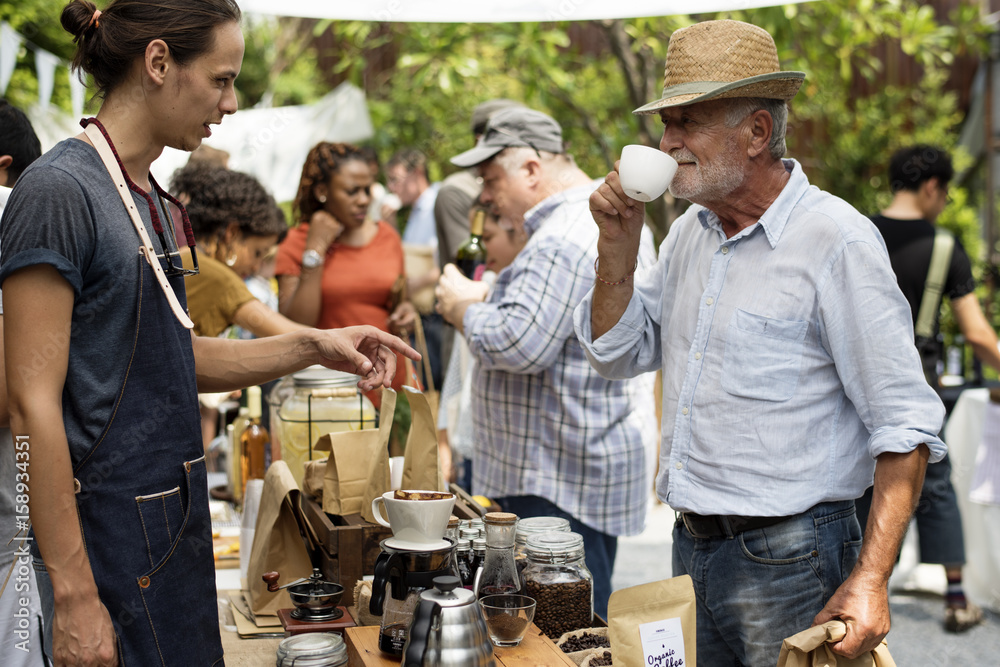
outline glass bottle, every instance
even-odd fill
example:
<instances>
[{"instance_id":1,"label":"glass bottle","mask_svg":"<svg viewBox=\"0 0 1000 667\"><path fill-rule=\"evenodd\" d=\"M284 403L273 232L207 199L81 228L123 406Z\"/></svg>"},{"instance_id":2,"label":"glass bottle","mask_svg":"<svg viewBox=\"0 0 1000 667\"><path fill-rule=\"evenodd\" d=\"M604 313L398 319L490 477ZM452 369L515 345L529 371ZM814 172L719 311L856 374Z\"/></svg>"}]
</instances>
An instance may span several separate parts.
<instances>
[{"instance_id":1,"label":"glass bottle","mask_svg":"<svg viewBox=\"0 0 1000 667\"><path fill-rule=\"evenodd\" d=\"M457 543L459 536L459 531L460 519L452 514L449 519L445 534L445 537L454 541Z\"/></svg>"},{"instance_id":2,"label":"glass bottle","mask_svg":"<svg viewBox=\"0 0 1000 667\"><path fill-rule=\"evenodd\" d=\"M476 570L472 567L471 544L467 541L457 543L455 551L458 575L461 580L462 586L467 589L472 589Z\"/></svg>"},{"instance_id":3,"label":"glass bottle","mask_svg":"<svg viewBox=\"0 0 1000 667\"><path fill-rule=\"evenodd\" d=\"M245 406L241 406L233 422L227 426L227 434L230 444L229 463L230 467L229 486L234 499L237 503L242 503L245 481L242 477L242 452L240 446L240 437L249 423L249 411Z\"/></svg>"},{"instance_id":4,"label":"glass bottle","mask_svg":"<svg viewBox=\"0 0 1000 667\"><path fill-rule=\"evenodd\" d=\"M537 600L534 622L542 632L551 638L559 638L563 633L593 626L593 577L586 565L583 539L581 535L571 532L551 532L531 535L527 541L528 564L523 573L525 581L525 594Z\"/></svg>"},{"instance_id":5,"label":"glass bottle","mask_svg":"<svg viewBox=\"0 0 1000 667\"><path fill-rule=\"evenodd\" d=\"M472 280L480 280L484 269L486 258L486 252L482 242L482 235L486 212L481 209L477 209L470 224L470 235L457 250L455 261L457 268L468 278Z\"/></svg>"},{"instance_id":6,"label":"glass bottle","mask_svg":"<svg viewBox=\"0 0 1000 667\"><path fill-rule=\"evenodd\" d=\"M522 586L514 560L514 541L517 519L516 514L501 512L492 512L485 515L486 543L486 555L476 585L477 598L495 594L521 594Z\"/></svg>"},{"instance_id":7,"label":"glass bottle","mask_svg":"<svg viewBox=\"0 0 1000 667\"><path fill-rule=\"evenodd\" d=\"M270 450L270 440L268 432L261 424L261 392L259 386L252 386L247 389L247 402L249 423L240 436L241 458L241 488L245 490L247 481L251 479L263 479L266 472Z\"/></svg>"}]
</instances>

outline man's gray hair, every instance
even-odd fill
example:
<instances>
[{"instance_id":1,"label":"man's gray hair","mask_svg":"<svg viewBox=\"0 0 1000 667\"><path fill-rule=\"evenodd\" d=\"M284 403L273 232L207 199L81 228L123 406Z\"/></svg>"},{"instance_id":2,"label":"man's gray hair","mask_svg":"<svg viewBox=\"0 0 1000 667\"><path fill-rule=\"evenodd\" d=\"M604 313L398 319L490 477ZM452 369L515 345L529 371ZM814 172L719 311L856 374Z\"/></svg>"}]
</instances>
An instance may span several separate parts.
<instances>
[{"instance_id":1,"label":"man's gray hair","mask_svg":"<svg viewBox=\"0 0 1000 667\"><path fill-rule=\"evenodd\" d=\"M769 113L773 121L773 126L769 146L769 152L774 159L781 159L787 151L785 139L788 109L785 100L762 98L732 98L728 107L725 121L727 127L735 127L751 114L762 109Z\"/></svg>"},{"instance_id":2,"label":"man's gray hair","mask_svg":"<svg viewBox=\"0 0 1000 667\"><path fill-rule=\"evenodd\" d=\"M537 157L539 162L553 166L556 170L576 166L572 157L566 154L557 154L542 150L538 151L530 147L517 146L506 148L499 153L492 159L503 168L506 173L512 174L522 167L527 159L531 157Z\"/></svg>"}]
</instances>

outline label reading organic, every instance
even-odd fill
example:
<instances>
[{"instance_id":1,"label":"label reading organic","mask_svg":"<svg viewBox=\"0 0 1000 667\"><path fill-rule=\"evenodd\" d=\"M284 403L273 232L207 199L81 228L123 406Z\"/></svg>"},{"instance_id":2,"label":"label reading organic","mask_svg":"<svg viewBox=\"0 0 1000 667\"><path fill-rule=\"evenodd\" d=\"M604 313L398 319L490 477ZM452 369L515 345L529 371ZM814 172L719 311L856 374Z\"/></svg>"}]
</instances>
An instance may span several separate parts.
<instances>
[{"instance_id":1,"label":"label reading organic","mask_svg":"<svg viewBox=\"0 0 1000 667\"><path fill-rule=\"evenodd\" d=\"M680 618L672 618L638 625L646 667L681 667L686 665L683 636Z\"/></svg>"}]
</instances>

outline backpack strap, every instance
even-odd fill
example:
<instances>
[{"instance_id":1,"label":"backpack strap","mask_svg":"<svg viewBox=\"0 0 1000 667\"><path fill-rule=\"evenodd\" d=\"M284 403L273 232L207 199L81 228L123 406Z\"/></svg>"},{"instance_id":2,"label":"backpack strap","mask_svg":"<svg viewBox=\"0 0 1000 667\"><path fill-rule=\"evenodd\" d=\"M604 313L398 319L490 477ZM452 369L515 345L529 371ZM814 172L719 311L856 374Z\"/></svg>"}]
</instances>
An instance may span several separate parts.
<instances>
[{"instance_id":1,"label":"backpack strap","mask_svg":"<svg viewBox=\"0 0 1000 667\"><path fill-rule=\"evenodd\" d=\"M939 312L942 294L955 243L955 238L949 231L938 228L936 231L929 269L925 283L922 299L915 327L915 337L930 338L933 334L935 321Z\"/></svg>"}]
</instances>

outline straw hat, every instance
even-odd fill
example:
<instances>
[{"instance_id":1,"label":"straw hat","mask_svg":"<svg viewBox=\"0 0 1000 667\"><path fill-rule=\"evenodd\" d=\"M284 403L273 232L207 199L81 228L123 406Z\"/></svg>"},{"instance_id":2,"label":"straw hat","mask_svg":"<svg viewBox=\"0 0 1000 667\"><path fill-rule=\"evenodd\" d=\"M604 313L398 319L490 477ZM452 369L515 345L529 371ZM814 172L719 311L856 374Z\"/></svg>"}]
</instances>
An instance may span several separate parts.
<instances>
[{"instance_id":1,"label":"straw hat","mask_svg":"<svg viewBox=\"0 0 1000 667\"><path fill-rule=\"evenodd\" d=\"M676 31L671 35L665 66L663 93L661 99L643 106L633 112L640 115L653 114L664 108L692 104L713 99L740 97L756 97L789 100L796 94L805 76L804 72L781 71L774 41L767 31L754 25L732 20L719 20L702 22Z\"/></svg>"}]
</instances>

